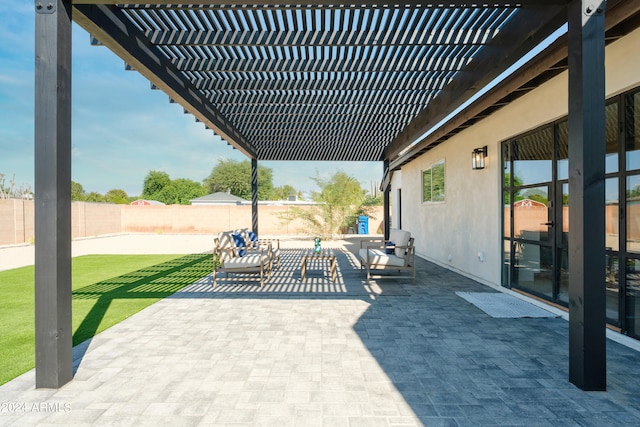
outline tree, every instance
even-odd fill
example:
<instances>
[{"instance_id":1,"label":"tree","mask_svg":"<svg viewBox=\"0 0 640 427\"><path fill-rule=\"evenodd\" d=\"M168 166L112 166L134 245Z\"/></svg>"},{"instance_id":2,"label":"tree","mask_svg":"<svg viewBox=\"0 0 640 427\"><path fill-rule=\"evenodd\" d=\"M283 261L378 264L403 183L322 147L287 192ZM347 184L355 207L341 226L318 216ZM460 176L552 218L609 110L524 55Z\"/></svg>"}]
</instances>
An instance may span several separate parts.
<instances>
[{"instance_id":1,"label":"tree","mask_svg":"<svg viewBox=\"0 0 640 427\"><path fill-rule=\"evenodd\" d=\"M168 205L175 204L179 204L178 202L179 194L177 189L173 183L169 183L169 184L163 187L162 190L152 196L154 201L156 200Z\"/></svg>"},{"instance_id":2,"label":"tree","mask_svg":"<svg viewBox=\"0 0 640 427\"><path fill-rule=\"evenodd\" d=\"M185 205L189 205L191 200L206 195L205 189L203 185L195 181L183 178L179 178L172 181L171 184L176 190L177 193L175 203Z\"/></svg>"},{"instance_id":3,"label":"tree","mask_svg":"<svg viewBox=\"0 0 640 427\"><path fill-rule=\"evenodd\" d=\"M275 200L287 200L291 196L297 196L298 199L302 199L302 192L297 190L293 187L289 185L285 185L281 187L274 187L272 194L268 199Z\"/></svg>"},{"instance_id":4,"label":"tree","mask_svg":"<svg viewBox=\"0 0 640 427\"><path fill-rule=\"evenodd\" d=\"M355 216L366 211L362 204L365 200L365 192L361 187L359 181L342 171L338 171L328 179L324 179L317 175L313 179L320 188L320 192L312 192L312 199L320 204L306 210L294 207L290 210L291 216L287 219L292 220L298 218L305 222L310 232L318 236L329 237L344 231L355 222Z\"/></svg>"},{"instance_id":5,"label":"tree","mask_svg":"<svg viewBox=\"0 0 640 427\"><path fill-rule=\"evenodd\" d=\"M363 202L363 206L382 206L383 204L383 196L382 194L378 194L374 195L375 194L368 193L365 197L365 198Z\"/></svg>"},{"instance_id":6,"label":"tree","mask_svg":"<svg viewBox=\"0 0 640 427\"><path fill-rule=\"evenodd\" d=\"M71 199L74 201L84 201L86 198L86 193L81 184L74 181L72 181L71 184Z\"/></svg>"},{"instance_id":7,"label":"tree","mask_svg":"<svg viewBox=\"0 0 640 427\"><path fill-rule=\"evenodd\" d=\"M145 178L141 197L151 200L156 200L166 204L175 204L190 205L190 200L202 196L206 194L203 185L195 181L188 179L180 178L172 180L167 173L159 171L150 171Z\"/></svg>"},{"instance_id":8,"label":"tree","mask_svg":"<svg viewBox=\"0 0 640 427\"><path fill-rule=\"evenodd\" d=\"M21 185L16 188L15 179L15 173L10 180L8 186L5 185L5 175L2 173L0 173L0 199L18 198L21 199L33 199L33 193L29 185Z\"/></svg>"},{"instance_id":9,"label":"tree","mask_svg":"<svg viewBox=\"0 0 640 427\"><path fill-rule=\"evenodd\" d=\"M148 173L144 180L142 193L141 197L146 199L157 200L154 196L160 193L165 187L171 183L171 180L169 176L166 172L158 171L153 170Z\"/></svg>"},{"instance_id":10,"label":"tree","mask_svg":"<svg viewBox=\"0 0 640 427\"><path fill-rule=\"evenodd\" d=\"M104 196L99 193L95 192L91 192L86 195L85 200L85 201L90 202L105 202L105 200Z\"/></svg>"},{"instance_id":11,"label":"tree","mask_svg":"<svg viewBox=\"0 0 640 427\"><path fill-rule=\"evenodd\" d=\"M510 194L508 190L511 185L514 187L519 187L523 185L523 182L521 178L517 176L514 176L512 184L511 179L511 175L508 173L504 173L504 187L505 191L504 196L505 200L504 201L505 204L510 204ZM525 198L521 195L521 190L515 190L514 197L514 202Z\"/></svg>"},{"instance_id":12,"label":"tree","mask_svg":"<svg viewBox=\"0 0 640 427\"><path fill-rule=\"evenodd\" d=\"M229 192L234 195L248 200L252 200L251 163L249 160L239 161L228 159L221 159L213 169L210 175L204 180L204 185L206 192L210 193L221 192ZM258 200L268 200L273 192L273 178L271 169L263 166L258 165Z\"/></svg>"},{"instance_id":13,"label":"tree","mask_svg":"<svg viewBox=\"0 0 640 427\"><path fill-rule=\"evenodd\" d=\"M105 194L104 199L107 202L117 204L129 204L129 199L127 194L124 190L120 189L112 189Z\"/></svg>"}]
</instances>

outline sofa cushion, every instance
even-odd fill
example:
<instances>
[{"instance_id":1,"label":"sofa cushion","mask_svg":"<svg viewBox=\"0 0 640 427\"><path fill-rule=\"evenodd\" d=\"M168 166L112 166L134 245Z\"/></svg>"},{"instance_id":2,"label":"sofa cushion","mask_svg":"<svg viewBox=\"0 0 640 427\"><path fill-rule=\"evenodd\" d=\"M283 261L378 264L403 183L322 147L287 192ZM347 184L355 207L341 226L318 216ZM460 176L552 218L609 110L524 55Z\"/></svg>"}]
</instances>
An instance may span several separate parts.
<instances>
[{"instance_id":1,"label":"sofa cushion","mask_svg":"<svg viewBox=\"0 0 640 427\"><path fill-rule=\"evenodd\" d=\"M242 228L244 229L237 229L234 231L233 232L234 234L238 234L244 239L246 247L249 243L248 229L246 228Z\"/></svg>"},{"instance_id":2,"label":"sofa cushion","mask_svg":"<svg viewBox=\"0 0 640 427\"><path fill-rule=\"evenodd\" d=\"M394 253L394 249L393 246L395 246L395 243L391 241L390 241L386 243L387 248L385 248L385 254L389 255Z\"/></svg>"},{"instance_id":3,"label":"sofa cushion","mask_svg":"<svg viewBox=\"0 0 640 427\"><path fill-rule=\"evenodd\" d=\"M235 248L235 243L233 237L233 232L226 231L218 233L218 243L221 248L226 249L230 249ZM229 250L223 250L220 254L222 260L226 260L234 256L233 252Z\"/></svg>"},{"instance_id":4,"label":"sofa cushion","mask_svg":"<svg viewBox=\"0 0 640 427\"><path fill-rule=\"evenodd\" d=\"M398 246L403 247L408 245L411 235L408 231L392 228L390 230L389 240L395 242L395 245ZM395 248L395 255L403 259L405 255L405 249L401 248Z\"/></svg>"},{"instance_id":5,"label":"sofa cushion","mask_svg":"<svg viewBox=\"0 0 640 427\"><path fill-rule=\"evenodd\" d=\"M384 249L363 248L359 250L359 255L361 259L365 262L367 262L371 265L384 266L404 266L405 263L403 259L399 257L394 254L386 254Z\"/></svg>"},{"instance_id":6,"label":"sofa cushion","mask_svg":"<svg viewBox=\"0 0 640 427\"><path fill-rule=\"evenodd\" d=\"M246 248L246 243L244 238L243 237L240 233L234 233L232 235L235 245L238 249L238 254L241 258L242 257L247 253Z\"/></svg>"},{"instance_id":7,"label":"sofa cushion","mask_svg":"<svg viewBox=\"0 0 640 427\"><path fill-rule=\"evenodd\" d=\"M235 243L232 236L234 232L226 231L224 232L220 232L218 235L219 243L221 247L226 248L231 248L235 246Z\"/></svg>"},{"instance_id":8,"label":"sofa cushion","mask_svg":"<svg viewBox=\"0 0 640 427\"><path fill-rule=\"evenodd\" d=\"M243 269L255 267L255 268L259 268L261 264L264 265L268 264L269 260L268 255L262 255L258 253L250 253L242 257L238 257L232 258L224 262L224 268L227 269L236 268Z\"/></svg>"}]
</instances>

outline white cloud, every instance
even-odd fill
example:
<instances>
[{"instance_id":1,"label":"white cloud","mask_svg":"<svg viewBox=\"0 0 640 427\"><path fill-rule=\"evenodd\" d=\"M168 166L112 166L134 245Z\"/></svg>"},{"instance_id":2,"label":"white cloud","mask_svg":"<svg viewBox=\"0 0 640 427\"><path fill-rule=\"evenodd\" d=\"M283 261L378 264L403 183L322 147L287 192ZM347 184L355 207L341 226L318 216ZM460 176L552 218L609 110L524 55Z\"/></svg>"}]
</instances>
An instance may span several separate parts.
<instances>
[{"instance_id":1,"label":"white cloud","mask_svg":"<svg viewBox=\"0 0 640 427\"><path fill-rule=\"evenodd\" d=\"M22 82L22 80L18 78L14 73L14 75L10 75L5 73L0 73L0 84L2 85L11 86L16 85Z\"/></svg>"}]
</instances>

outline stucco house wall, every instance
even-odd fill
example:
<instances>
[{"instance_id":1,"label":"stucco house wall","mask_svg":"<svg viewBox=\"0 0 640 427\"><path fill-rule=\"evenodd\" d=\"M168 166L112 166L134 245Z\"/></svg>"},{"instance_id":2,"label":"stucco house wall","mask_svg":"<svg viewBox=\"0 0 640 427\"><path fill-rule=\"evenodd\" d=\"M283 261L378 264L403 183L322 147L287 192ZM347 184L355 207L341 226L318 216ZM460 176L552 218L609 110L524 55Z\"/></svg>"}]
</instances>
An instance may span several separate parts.
<instances>
[{"instance_id":1,"label":"stucco house wall","mask_svg":"<svg viewBox=\"0 0 640 427\"><path fill-rule=\"evenodd\" d=\"M509 138L558 119L568 114L568 73L565 72L441 144L404 166L399 173L395 173L391 183L391 195L396 194L398 188L402 188L402 228L410 231L415 238L417 255L487 284L499 286L501 279L501 182L501 166L500 142ZM606 92L609 97L640 85L640 29L606 46ZM444 158L445 162L445 188L446 200L441 203L422 203L422 171ZM487 145L488 149L486 167L482 170L471 170L471 150Z\"/></svg>"}]
</instances>

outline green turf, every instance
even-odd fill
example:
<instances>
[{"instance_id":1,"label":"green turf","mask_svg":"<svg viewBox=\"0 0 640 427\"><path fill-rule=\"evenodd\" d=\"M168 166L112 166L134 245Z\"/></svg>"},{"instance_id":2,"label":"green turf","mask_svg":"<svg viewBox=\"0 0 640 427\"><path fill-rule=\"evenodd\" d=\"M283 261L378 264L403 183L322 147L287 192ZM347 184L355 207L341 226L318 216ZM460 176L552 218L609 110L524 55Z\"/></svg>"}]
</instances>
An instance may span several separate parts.
<instances>
[{"instance_id":1,"label":"green turf","mask_svg":"<svg viewBox=\"0 0 640 427\"><path fill-rule=\"evenodd\" d=\"M211 255L198 254L185 256L169 255L93 255L74 258L72 262L72 308L73 346L80 343L187 285L211 273ZM0 272L0 385L33 368L35 364L34 311L34 266Z\"/></svg>"}]
</instances>

